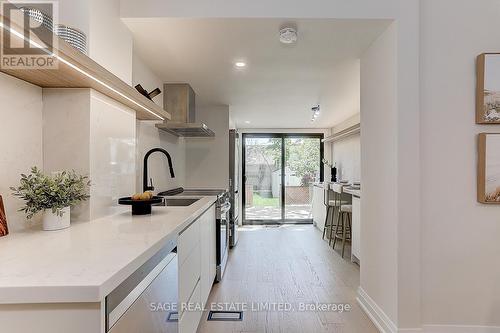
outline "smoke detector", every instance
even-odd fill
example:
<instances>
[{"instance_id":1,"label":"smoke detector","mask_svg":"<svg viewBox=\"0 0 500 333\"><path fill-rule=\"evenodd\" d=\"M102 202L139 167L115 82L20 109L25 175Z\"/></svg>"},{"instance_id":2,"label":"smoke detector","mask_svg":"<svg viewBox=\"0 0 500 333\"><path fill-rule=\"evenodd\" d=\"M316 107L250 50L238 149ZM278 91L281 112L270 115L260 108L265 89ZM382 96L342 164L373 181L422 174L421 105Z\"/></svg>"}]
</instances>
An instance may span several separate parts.
<instances>
[{"instance_id":1,"label":"smoke detector","mask_svg":"<svg viewBox=\"0 0 500 333\"><path fill-rule=\"evenodd\" d=\"M294 44L297 40L297 31L293 28L289 27L285 27L285 28L280 29L280 42L284 44Z\"/></svg>"}]
</instances>

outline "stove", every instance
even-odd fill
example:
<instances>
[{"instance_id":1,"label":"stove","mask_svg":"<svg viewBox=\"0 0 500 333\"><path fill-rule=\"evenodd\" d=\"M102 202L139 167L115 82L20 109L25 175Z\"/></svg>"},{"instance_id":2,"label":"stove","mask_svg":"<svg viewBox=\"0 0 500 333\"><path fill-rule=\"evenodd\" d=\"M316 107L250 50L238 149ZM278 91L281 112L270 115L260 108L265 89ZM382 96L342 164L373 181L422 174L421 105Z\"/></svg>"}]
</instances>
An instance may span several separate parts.
<instances>
[{"instance_id":1,"label":"stove","mask_svg":"<svg viewBox=\"0 0 500 333\"><path fill-rule=\"evenodd\" d=\"M217 196L222 195L227 192L227 190L219 189L183 189L183 191L178 195L201 196Z\"/></svg>"}]
</instances>

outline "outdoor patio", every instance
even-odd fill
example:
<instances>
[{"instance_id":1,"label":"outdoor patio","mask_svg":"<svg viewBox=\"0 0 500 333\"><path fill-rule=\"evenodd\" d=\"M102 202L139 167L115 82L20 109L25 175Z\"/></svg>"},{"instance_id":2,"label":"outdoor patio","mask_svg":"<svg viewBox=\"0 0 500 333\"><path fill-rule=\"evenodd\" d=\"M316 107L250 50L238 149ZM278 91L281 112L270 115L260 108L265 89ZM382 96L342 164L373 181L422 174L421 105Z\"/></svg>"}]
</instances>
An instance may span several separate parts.
<instances>
[{"instance_id":1,"label":"outdoor patio","mask_svg":"<svg viewBox=\"0 0 500 333\"><path fill-rule=\"evenodd\" d=\"M245 216L247 220L281 220L281 208L274 206L249 206L251 207L246 207ZM312 219L311 204L307 204L305 205L288 205L285 210L285 218L292 220L303 220Z\"/></svg>"}]
</instances>

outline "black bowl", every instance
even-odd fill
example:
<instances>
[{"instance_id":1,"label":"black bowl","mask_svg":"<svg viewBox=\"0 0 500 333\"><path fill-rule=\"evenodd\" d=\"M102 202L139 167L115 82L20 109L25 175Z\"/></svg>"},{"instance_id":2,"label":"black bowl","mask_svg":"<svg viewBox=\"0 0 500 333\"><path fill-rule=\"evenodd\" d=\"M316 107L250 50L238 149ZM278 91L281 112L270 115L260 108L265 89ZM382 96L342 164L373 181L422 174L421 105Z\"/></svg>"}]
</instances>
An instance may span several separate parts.
<instances>
[{"instance_id":1,"label":"black bowl","mask_svg":"<svg viewBox=\"0 0 500 333\"><path fill-rule=\"evenodd\" d=\"M160 203L163 201L163 197L155 196L154 197L148 200L134 200L133 201L131 197L125 197L118 199L118 203L122 205L131 205L132 207L132 215L146 215L151 214L151 205Z\"/></svg>"}]
</instances>

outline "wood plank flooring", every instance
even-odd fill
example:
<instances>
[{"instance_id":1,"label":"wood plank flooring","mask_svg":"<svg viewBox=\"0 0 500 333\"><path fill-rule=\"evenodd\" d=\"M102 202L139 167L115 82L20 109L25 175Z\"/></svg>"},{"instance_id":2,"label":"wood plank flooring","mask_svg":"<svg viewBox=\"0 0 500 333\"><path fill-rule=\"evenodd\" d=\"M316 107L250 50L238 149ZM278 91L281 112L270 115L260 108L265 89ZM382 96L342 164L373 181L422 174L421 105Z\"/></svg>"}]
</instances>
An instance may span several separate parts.
<instances>
[{"instance_id":1,"label":"wood plank flooring","mask_svg":"<svg viewBox=\"0 0 500 333\"><path fill-rule=\"evenodd\" d=\"M323 332L346 333L374 333L379 332L356 302L356 290L359 284L359 267L349 261L350 254L346 247L345 259L341 258L339 251L332 251L327 242L321 239L321 232L311 225L290 225L277 227L248 226L240 229L239 244L231 251L225 274L222 282L214 285L207 305L208 309L216 303L225 310L244 309L243 322L227 322L207 321L207 313L204 314L198 329L199 333L271 333L280 332L286 333ZM301 304L331 304L334 303L346 303L352 306L352 311L342 313L330 311L299 311ZM280 302L286 306L292 306L295 311L279 311L279 309L262 309L254 311L265 302L270 302L270 307Z\"/></svg>"}]
</instances>

